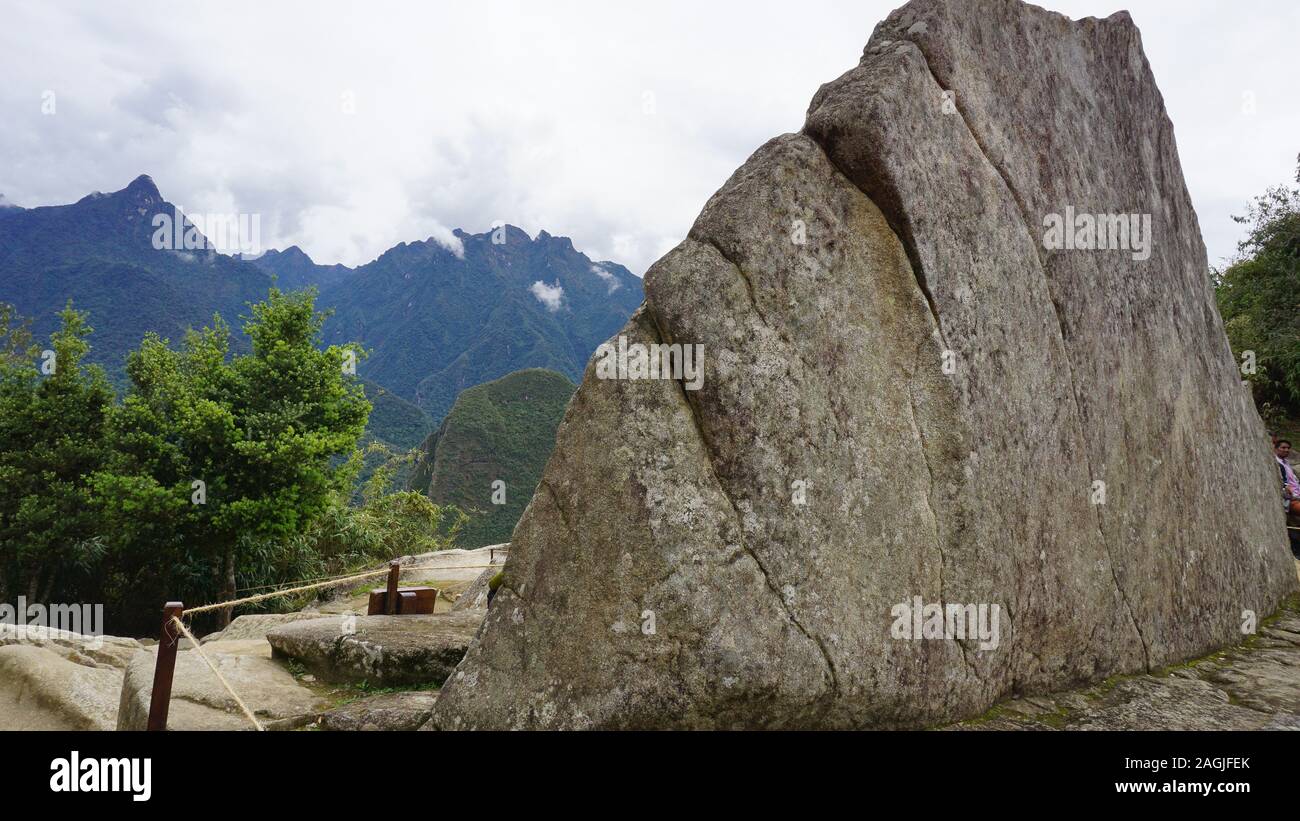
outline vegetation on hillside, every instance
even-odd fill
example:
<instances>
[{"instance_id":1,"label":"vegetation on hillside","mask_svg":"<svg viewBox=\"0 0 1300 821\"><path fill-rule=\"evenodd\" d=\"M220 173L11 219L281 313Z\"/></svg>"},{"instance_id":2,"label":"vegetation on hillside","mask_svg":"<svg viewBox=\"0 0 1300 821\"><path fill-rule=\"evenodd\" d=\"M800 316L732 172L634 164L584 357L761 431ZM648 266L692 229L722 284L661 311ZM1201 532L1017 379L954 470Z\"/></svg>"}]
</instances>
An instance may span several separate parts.
<instances>
[{"instance_id":1,"label":"vegetation on hillside","mask_svg":"<svg viewBox=\"0 0 1300 821\"><path fill-rule=\"evenodd\" d=\"M578 380L595 348L619 330L643 299L641 280L614 263L597 263L575 249L569 240L541 232L535 239L514 226L482 234L459 233L460 255L434 241L402 243L322 293L322 301L337 311L326 328L326 340L356 338L375 351L362 374L420 406L436 423L441 421L462 391L522 369L545 368ZM533 291L539 281L559 290L558 304L544 304Z\"/></svg>"},{"instance_id":2,"label":"vegetation on hillside","mask_svg":"<svg viewBox=\"0 0 1300 821\"><path fill-rule=\"evenodd\" d=\"M509 541L518 519L532 497L555 444L555 433L576 387L560 373L532 368L463 391L437 432L426 441L410 482L413 488L425 491L436 504L450 504L468 512L469 517L457 544L468 549Z\"/></svg>"},{"instance_id":3,"label":"vegetation on hillside","mask_svg":"<svg viewBox=\"0 0 1300 821\"><path fill-rule=\"evenodd\" d=\"M433 427L431 418L416 405L403 399L385 388L368 380L361 380L367 399L373 404L367 432L372 439L402 451L408 451L418 446L430 433Z\"/></svg>"}]
</instances>

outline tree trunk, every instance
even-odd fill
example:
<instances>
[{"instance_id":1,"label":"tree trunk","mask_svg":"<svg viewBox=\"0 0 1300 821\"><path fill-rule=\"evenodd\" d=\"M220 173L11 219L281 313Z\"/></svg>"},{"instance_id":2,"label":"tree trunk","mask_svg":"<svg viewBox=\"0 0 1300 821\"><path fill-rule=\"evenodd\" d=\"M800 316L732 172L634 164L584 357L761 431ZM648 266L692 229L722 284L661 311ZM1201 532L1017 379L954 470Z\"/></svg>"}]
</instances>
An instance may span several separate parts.
<instances>
[{"instance_id":1,"label":"tree trunk","mask_svg":"<svg viewBox=\"0 0 1300 821\"><path fill-rule=\"evenodd\" d=\"M57 574L57 570L52 569L46 576L44 584L38 587L38 602L49 604L55 585Z\"/></svg>"},{"instance_id":2,"label":"tree trunk","mask_svg":"<svg viewBox=\"0 0 1300 821\"><path fill-rule=\"evenodd\" d=\"M226 548L223 554L223 567L224 585L221 597L222 600L234 600L236 592L236 572L234 550L233 546ZM218 624L223 629L229 625L233 612L233 608L226 608L219 611Z\"/></svg>"},{"instance_id":3,"label":"tree trunk","mask_svg":"<svg viewBox=\"0 0 1300 821\"><path fill-rule=\"evenodd\" d=\"M39 602L38 594L39 592L41 570L39 566L32 569L29 574L28 579L27 592L26 596L28 604Z\"/></svg>"}]
</instances>

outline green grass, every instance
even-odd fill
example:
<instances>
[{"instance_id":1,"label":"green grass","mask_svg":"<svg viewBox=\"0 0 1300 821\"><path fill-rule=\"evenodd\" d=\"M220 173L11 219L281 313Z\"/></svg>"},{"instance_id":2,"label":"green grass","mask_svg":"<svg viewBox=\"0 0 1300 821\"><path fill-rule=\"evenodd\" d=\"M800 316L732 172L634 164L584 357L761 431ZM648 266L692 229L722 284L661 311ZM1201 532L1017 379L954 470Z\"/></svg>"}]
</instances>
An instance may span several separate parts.
<instances>
[{"instance_id":1,"label":"green grass","mask_svg":"<svg viewBox=\"0 0 1300 821\"><path fill-rule=\"evenodd\" d=\"M436 692L440 690L441 684L427 683L414 685L379 687L374 686L365 681L354 684L334 684L328 685L331 699L331 710L364 699L382 695L407 692Z\"/></svg>"}]
</instances>

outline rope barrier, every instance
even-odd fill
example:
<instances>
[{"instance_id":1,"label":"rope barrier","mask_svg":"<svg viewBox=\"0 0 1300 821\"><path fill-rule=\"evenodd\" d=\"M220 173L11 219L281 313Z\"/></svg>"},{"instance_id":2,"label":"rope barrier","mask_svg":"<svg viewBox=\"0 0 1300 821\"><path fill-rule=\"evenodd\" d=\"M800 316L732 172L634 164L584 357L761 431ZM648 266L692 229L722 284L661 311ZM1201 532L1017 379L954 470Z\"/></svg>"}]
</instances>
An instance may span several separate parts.
<instances>
[{"instance_id":1,"label":"rope barrier","mask_svg":"<svg viewBox=\"0 0 1300 821\"><path fill-rule=\"evenodd\" d=\"M273 591L287 589L284 585L292 585L304 582L332 581L350 578L352 576L337 576L333 577L314 577L291 582L239 588L236 592L245 592L257 590L269 590ZM440 566L430 564L422 565L402 565L403 572L410 570L444 570L467 569L483 569L500 565L502 563L491 563L486 565Z\"/></svg>"},{"instance_id":2,"label":"rope barrier","mask_svg":"<svg viewBox=\"0 0 1300 821\"><path fill-rule=\"evenodd\" d=\"M412 567L403 566L403 572L410 570L447 570L470 569L485 569L491 567L498 567L502 566L499 562L493 564L437 567L432 565L410 566Z\"/></svg>"},{"instance_id":3,"label":"rope barrier","mask_svg":"<svg viewBox=\"0 0 1300 821\"><path fill-rule=\"evenodd\" d=\"M288 582L262 585L235 589L237 593L266 590L274 590L288 587L297 584L308 582L327 581L343 577L336 576L324 576L300 579L293 582Z\"/></svg>"},{"instance_id":4,"label":"rope barrier","mask_svg":"<svg viewBox=\"0 0 1300 821\"><path fill-rule=\"evenodd\" d=\"M225 609L302 592L361 581L383 575L389 575L389 596L397 584L397 577L402 571L417 570L435 571L459 569L483 569L499 567L496 562L480 565L471 565L438 567L433 565L402 566L395 560L389 568L328 579L309 584L207 605L186 610L180 602L169 602L164 609L165 617L163 634L155 667L154 688L151 698L148 726L148 730L166 730L167 708L170 698L178 636L167 636L172 624L179 631L179 635L190 640L193 649L212 672L246 717L259 732L266 730L204 651L198 640L185 625L181 617L187 615Z\"/></svg>"},{"instance_id":5,"label":"rope barrier","mask_svg":"<svg viewBox=\"0 0 1300 821\"><path fill-rule=\"evenodd\" d=\"M303 586L221 602L185 610L186 615L230 608L259 601L277 598L287 595L366 579L389 574L389 569L380 570Z\"/></svg>"},{"instance_id":6,"label":"rope barrier","mask_svg":"<svg viewBox=\"0 0 1300 821\"><path fill-rule=\"evenodd\" d=\"M351 576L338 577L307 585L273 591L248 597L215 603L185 610L185 615L189 615L234 607L293 594L362 580L388 574L389 570L385 569ZM400 571L428 570L484 569L501 565L495 564L456 566L439 567L431 565L411 566L402 566Z\"/></svg>"},{"instance_id":7,"label":"rope barrier","mask_svg":"<svg viewBox=\"0 0 1300 821\"><path fill-rule=\"evenodd\" d=\"M192 642L192 648L211 670L258 732L266 730L249 709L211 660L206 656L197 640L185 626L181 620L173 616L172 621L183 635Z\"/></svg>"}]
</instances>

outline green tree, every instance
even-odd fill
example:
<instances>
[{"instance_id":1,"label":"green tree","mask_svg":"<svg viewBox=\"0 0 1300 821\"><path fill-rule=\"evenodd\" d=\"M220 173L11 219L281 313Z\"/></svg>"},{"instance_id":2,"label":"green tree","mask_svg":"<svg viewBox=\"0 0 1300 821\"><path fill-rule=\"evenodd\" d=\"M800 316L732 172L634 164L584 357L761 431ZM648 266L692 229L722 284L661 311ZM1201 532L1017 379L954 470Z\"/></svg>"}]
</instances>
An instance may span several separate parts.
<instances>
[{"instance_id":1,"label":"green tree","mask_svg":"<svg viewBox=\"0 0 1300 821\"><path fill-rule=\"evenodd\" d=\"M36 354L31 348L32 340L30 329L30 320L19 316L14 306L0 302L0 364L19 365L24 360Z\"/></svg>"},{"instance_id":2,"label":"green tree","mask_svg":"<svg viewBox=\"0 0 1300 821\"><path fill-rule=\"evenodd\" d=\"M113 419L114 465L96 477L95 486L116 539L113 585L124 591L166 587L166 595L201 600L214 595L233 598L242 564L266 564L265 545L287 544L328 511L354 480L357 460L349 458L363 433L371 406L356 379L344 374L344 347L319 348L323 314L314 310L315 290L285 294L272 288L266 301L253 306L242 327L253 343L251 354L230 357L229 328L216 316L212 327L188 333L178 351L153 334L128 359L129 390Z\"/></svg>"},{"instance_id":3,"label":"green tree","mask_svg":"<svg viewBox=\"0 0 1300 821\"><path fill-rule=\"evenodd\" d=\"M114 396L101 369L81 364L90 347L86 340L91 332L86 315L73 309L71 301L60 314L61 326L51 335L50 347L34 362L35 351L22 355L30 340L24 325L15 325L12 310L0 312L3 337L0 341L0 600L22 593L34 601L48 601L56 590L71 599L86 582L101 553L100 524L89 495L87 477L104 466L108 457L106 430Z\"/></svg>"},{"instance_id":4,"label":"green tree","mask_svg":"<svg viewBox=\"0 0 1300 821\"><path fill-rule=\"evenodd\" d=\"M359 502L349 504L346 495L340 494L331 506L293 545L292 554L297 555L309 550L316 562L314 575L343 573L405 555L415 555L451 548L468 519L466 514L454 505L436 505L424 494L412 491L394 491L394 476L417 455L414 451L399 455L380 443L373 443L353 456L358 460L364 456L376 457L382 460L361 488Z\"/></svg>"},{"instance_id":5,"label":"green tree","mask_svg":"<svg viewBox=\"0 0 1300 821\"><path fill-rule=\"evenodd\" d=\"M1300 416L1300 188L1277 186L1256 199L1236 221L1249 226L1247 237L1240 243L1238 259L1224 271L1215 275L1216 296L1228 336L1238 360L1248 364L1252 352L1255 372L1244 371L1262 413L1273 424ZM1300 184L1300 166L1295 179Z\"/></svg>"}]
</instances>

